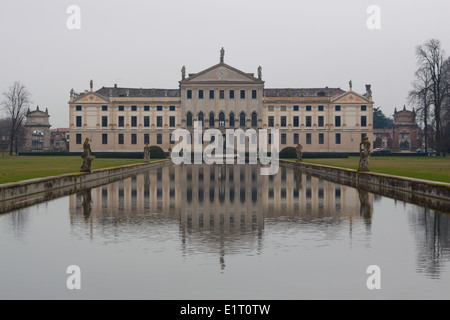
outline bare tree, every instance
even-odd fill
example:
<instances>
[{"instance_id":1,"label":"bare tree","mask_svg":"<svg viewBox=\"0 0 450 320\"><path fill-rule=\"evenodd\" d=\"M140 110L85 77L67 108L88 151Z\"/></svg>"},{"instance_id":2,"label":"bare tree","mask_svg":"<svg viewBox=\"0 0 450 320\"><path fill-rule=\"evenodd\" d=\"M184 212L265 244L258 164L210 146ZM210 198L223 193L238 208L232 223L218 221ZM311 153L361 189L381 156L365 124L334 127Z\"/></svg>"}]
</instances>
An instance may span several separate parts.
<instances>
[{"instance_id":1,"label":"bare tree","mask_svg":"<svg viewBox=\"0 0 450 320\"><path fill-rule=\"evenodd\" d=\"M434 109L434 115L436 135L437 152L440 154L444 151L442 143L443 137L442 107L446 91L446 86L444 78L445 71L444 68L444 51L441 47L440 41L436 39L432 39L427 41L424 45L417 46L416 51L417 60L418 60L419 69L423 68L426 69L429 74L431 82L430 87L432 102ZM445 156L445 151L443 155Z\"/></svg>"},{"instance_id":2,"label":"bare tree","mask_svg":"<svg viewBox=\"0 0 450 320\"><path fill-rule=\"evenodd\" d=\"M413 88L409 93L409 102L417 106L417 111L419 118L423 123L424 127L425 143L425 151L428 155L428 139L430 116L430 108L433 102L433 98L431 92L431 77L428 69L422 66L417 70L415 74L416 78L412 84Z\"/></svg>"},{"instance_id":3,"label":"bare tree","mask_svg":"<svg viewBox=\"0 0 450 320\"><path fill-rule=\"evenodd\" d=\"M10 86L8 90L3 92L4 99L1 103L7 114L11 122L9 138L10 155L12 155L14 148L14 143L17 142L17 136L21 126L26 114L26 110L30 102L31 95L27 89L23 84L17 81Z\"/></svg>"}]
</instances>

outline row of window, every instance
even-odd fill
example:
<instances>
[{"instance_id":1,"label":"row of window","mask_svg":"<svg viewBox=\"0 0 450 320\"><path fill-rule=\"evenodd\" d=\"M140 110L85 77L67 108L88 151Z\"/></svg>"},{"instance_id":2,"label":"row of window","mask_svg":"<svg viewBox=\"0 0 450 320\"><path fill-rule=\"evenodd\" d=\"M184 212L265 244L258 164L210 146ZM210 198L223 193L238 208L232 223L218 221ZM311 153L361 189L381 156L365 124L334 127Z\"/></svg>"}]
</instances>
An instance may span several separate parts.
<instances>
[{"instance_id":1,"label":"row of window","mask_svg":"<svg viewBox=\"0 0 450 320\"><path fill-rule=\"evenodd\" d=\"M82 111L83 109L84 108L80 105L77 105L76 107L76 111ZM138 107L136 106L130 106L130 111L137 111ZM102 111L108 111L108 109L109 109L107 105L103 105L102 107ZM118 106L118 111L125 111L125 106ZM156 111L163 111L163 106L156 106ZM172 111L176 111L176 107L174 106L169 106L169 110ZM143 107L144 111L150 111L150 106L145 106Z\"/></svg>"},{"instance_id":2,"label":"row of window","mask_svg":"<svg viewBox=\"0 0 450 320\"><path fill-rule=\"evenodd\" d=\"M186 127L193 127L193 114L189 111L186 116ZM225 121L226 121L224 111L219 113L218 121L219 127L225 127ZM247 120L246 118L246 114L242 111L239 116L239 126L245 127ZM251 122L251 126L256 127L258 124L258 117L256 112L252 112L250 120ZM215 120L215 115L212 111L209 115L208 122L210 127L214 127L216 119ZM234 127L236 119L234 113L230 113L228 121L230 127ZM203 127L204 119L205 121L205 116L203 112L199 112L197 116L197 120Z\"/></svg>"},{"instance_id":3,"label":"row of window","mask_svg":"<svg viewBox=\"0 0 450 320\"><path fill-rule=\"evenodd\" d=\"M305 109L307 112L312 111L313 106L309 105L307 105L306 104ZM323 105L319 105L318 107L317 105L317 111L321 112L324 111L324 107ZM280 108L280 111L287 111L287 107L286 105L282 105ZM275 110L275 106L271 105L269 106L268 107L268 111L273 111ZM299 111L300 106L296 105L293 106L293 111ZM341 106L339 105L335 105L335 111L341 111ZM361 105L361 111L367 111L367 106L365 105Z\"/></svg>"},{"instance_id":4,"label":"row of window","mask_svg":"<svg viewBox=\"0 0 450 320\"><path fill-rule=\"evenodd\" d=\"M130 137L130 142L133 146L138 144L138 135L136 134L131 134ZM124 145L125 143L125 138L124 134L118 134L118 144L120 145ZM150 144L150 134L143 134L143 144ZM102 144L107 146L108 142L108 138L109 134L102 134ZM158 134L156 135L157 139L157 144L161 145L162 143L163 145L163 134ZM76 134L76 144L82 145L82 134ZM169 141L170 139L170 144L175 144L170 135Z\"/></svg>"},{"instance_id":5,"label":"row of window","mask_svg":"<svg viewBox=\"0 0 450 320\"><path fill-rule=\"evenodd\" d=\"M304 123L306 127L312 127L313 122L312 121L312 116L307 116L305 117L305 121ZM293 116L292 118L292 122L294 127L299 127L300 125L300 120L299 116ZM317 126L320 127L324 127L324 116L318 116L317 119ZM280 119L280 126L283 127L287 127L287 117L285 116L281 116ZM275 117L273 116L269 116L268 119L268 126L270 127L274 127L275 125ZM341 125L341 116L335 116L335 120L334 123L335 127L340 127ZM367 116L361 116L361 124L362 128L367 126Z\"/></svg>"},{"instance_id":6,"label":"row of window","mask_svg":"<svg viewBox=\"0 0 450 320\"><path fill-rule=\"evenodd\" d=\"M157 116L156 119L156 126L159 127L163 127L164 125L163 116ZM138 126L137 117L138 116L132 116L130 117L131 127L136 127ZM118 127L125 127L125 117L123 116L119 116L118 119ZM102 116L101 119L101 126L104 127L108 127L108 116ZM176 117L174 116L170 116L169 119L169 127L175 127L176 125ZM150 117L148 116L144 116L143 119L143 126L146 127L150 127ZM76 127L82 127L82 116L77 116L76 119Z\"/></svg>"},{"instance_id":7,"label":"row of window","mask_svg":"<svg viewBox=\"0 0 450 320\"><path fill-rule=\"evenodd\" d=\"M197 90L197 98L200 99L204 99L205 95L205 90ZM215 99L216 94L216 90L207 90L207 91L209 95L209 99ZM240 99L246 99L246 94L247 90L239 90L239 93ZM228 98L231 99L235 99L235 90L228 90ZM219 99L225 99L225 90L218 90L219 95ZM193 90L189 89L188 91L187 89L187 99L192 99L193 97ZM257 90L252 90L251 93L251 98L253 99L257 99Z\"/></svg>"},{"instance_id":8,"label":"row of window","mask_svg":"<svg viewBox=\"0 0 450 320\"><path fill-rule=\"evenodd\" d=\"M325 144L325 137L324 133L320 133L314 136L312 133L306 133L306 144L310 146L313 142L313 137L317 136L317 143L321 145ZM138 144L138 134L130 134L130 143L134 145ZM282 145L287 145L287 134L284 133L280 135L280 141ZM300 134L294 132L293 137L293 143L296 144L300 143ZM143 134L143 144L150 144L150 134ZM121 145L125 144L124 134L118 134L118 144ZM341 134L336 132L335 137L335 144L337 145L341 144ZM102 134L102 144L107 146L108 142L108 134L104 133L106 134ZM76 144L82 144L82 134L76 134ZM157 134L157 144L163 144L163 134ZM268 136L268 143L272 145L272 136L270 133ZM241 143L245 143L245 135L240 135ZM252 139L252 143L256 143L257 136L253 134ZM201 134L199 143L204 144L203 136ZM367 136L364 132L361 136L361 142ZM175 143L172 139L171 135L169 135L170 145ZM213 136L210 141L213 142L215 137Z\"/></svg>"}]
</instances>

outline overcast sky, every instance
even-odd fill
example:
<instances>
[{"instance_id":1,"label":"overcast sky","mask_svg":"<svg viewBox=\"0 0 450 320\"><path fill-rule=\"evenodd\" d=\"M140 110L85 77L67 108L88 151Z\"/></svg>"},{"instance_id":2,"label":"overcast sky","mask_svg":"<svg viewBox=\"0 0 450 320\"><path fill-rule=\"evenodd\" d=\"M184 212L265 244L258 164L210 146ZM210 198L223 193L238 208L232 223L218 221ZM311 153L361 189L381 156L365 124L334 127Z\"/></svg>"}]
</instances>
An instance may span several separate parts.
<instances>
[{"instance_id":1,"label":"overcast sky","mask_svg":"<svg viewBox=\"0 0 450 320\"><path fill-rule=\"evenodd\" d=\"M88 89L90 79L94 79L94 90L119 82L118 86L144 88L178 88L181 66L186 65L187 73L199 72L219 62L219 51L222 46L226 49L225 62L245 72L256 72L259 65L263 66L263 78L266 88L336 87L347 89L349 80L353 80L353 90L365 93L365 84L372 84L375 106L381 106L385 114L392 115L394 109L407 104L407 96L416 67L415 47L431 38L440 39L444 48L450 54L450 0L279 0L275 1L257 0L159 0L155 1L131 0L124 1L102 0L1 0L0 5L0 41L1 45L0 74L0 92L6 90L11 83L18 80L24 83L32 94L33 108L37 105L50 111L52 128L68 127L68 103L70 90L81 91ZM69 16L65 11L70 4L81 8L81 30L69 30L65 24ZM369 5L378 5L381 10L381 30L369 30L366 23L370 15L366 12Z\"/></svg>"}]
</instances>

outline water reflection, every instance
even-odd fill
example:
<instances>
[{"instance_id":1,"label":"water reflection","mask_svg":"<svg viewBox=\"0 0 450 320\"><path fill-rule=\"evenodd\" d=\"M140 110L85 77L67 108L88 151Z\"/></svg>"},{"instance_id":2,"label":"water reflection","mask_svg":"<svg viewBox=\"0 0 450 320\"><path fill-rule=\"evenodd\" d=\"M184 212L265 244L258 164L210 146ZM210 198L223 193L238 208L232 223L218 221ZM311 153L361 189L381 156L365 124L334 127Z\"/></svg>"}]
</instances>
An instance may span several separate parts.
<instances>
[{"instance_id":1,"label":"water reflection","mask_svg":"<svg viewBox=\"0 0 450 320\"><path fill-rule=\"evenodd\" d=\"M409 221L416 239L416 244L418 249L417 258L417 272L426 274L435 279L439 279L444 261L450 260L450 216L437 213L429 209L414 206L409 210Z\"/></svg>"},{"instance_id":2,"label":"water reflection","mask_svg":"<svg viewBox=\"0 0 450 320\"><path fill-rule=\"evenodd\" d=\"M94 238L97 232L102 236L115 235L128 230L122 226L133 226L133 232L137 235L143 236L147 225L158 223L170 224L179 223L181 247L184 255L189 254L213 253L218 255L221 268L225 268L225 255L244 252L260 254L263 249L264 226L267 220L275 224L279 221L289 221L299 225L311 224L351 230L354 220L360 220L370 227L372 212L373 196L368 193L313 177L300 171L282 168L276 176L260 176L258 166L244 165L237 166L227 165L208 166L204 165L182 166L184 165L158 168L118 182L85 191L70 197L70 213L73 229L88 227L90 236Z\"/></svg>"}]
</instances>

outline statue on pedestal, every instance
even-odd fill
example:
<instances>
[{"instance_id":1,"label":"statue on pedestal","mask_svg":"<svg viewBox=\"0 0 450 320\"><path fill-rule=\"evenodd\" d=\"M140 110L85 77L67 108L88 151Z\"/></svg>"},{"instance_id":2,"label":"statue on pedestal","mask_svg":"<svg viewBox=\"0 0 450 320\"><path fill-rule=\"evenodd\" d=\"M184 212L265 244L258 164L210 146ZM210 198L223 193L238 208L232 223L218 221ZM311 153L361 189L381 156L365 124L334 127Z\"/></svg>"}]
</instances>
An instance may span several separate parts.
<instances>
[{"instance_id":1,"label":"statue on pedestal","mask_svg":"<svg viewBox=\"0 0 450 320\"><path fill-rule=\"evenodd\" d=\"M184 65L181 70L182 76L182 80L185 80L186 74L186 68Z\"/></svg>"},{"instance_id":2,"label":"statue on pedestal","mask_svg":"<svg viewBox=\"0 0 450 320\"><path fill-rule=\"evenodd\" d=\"M302 162L302 145L299 143L298 143L296 148L296 152L297 158L296 163Z\"/></svg>"},{"instance_id":3,"label":"statue on pedestal","mask_svg":"<svg viewBox=\"0 0 450 320\"><path fill-rule=\"evenodd\" d=\"M223 47L222 48L220 52L220 63L224 63L224 59L225 51Z\"/></svg>"},{"instance_id":4,"label":"statue on pedestal","mask_svg":"<svg viewBox=\"0 0 450 320\"><path fill-rule=\"evenodd\" d=\"M260 65L258 68L258 79L261 80L262 80L262 68Z\"/></svg>"},{"instance_id":5,"label":"statue on pedestal","mask_svg":"<svg viewBox=\"0 0 450 320\"><path fill-rule=\"evenodd\" d=\"M371 153L370 149L371 145L369 141L369 138L366 136L360 144L360 160L358 170L358 172L368 172L369 170L369 161Z\"/></svg>"},{"instance_id":6,"label":"statue on pedestal","mask_svg":"<svg viewBox=\"0 0 450 320\"><path fill-rule=\"evenodd\" d=\"M83 160L83 164L81 168L80 172L85 172L92 173L91 162L92 164L93 159L92 152L90 146L90 139L88 138L87 137L83 145L83 151L84 149L82 156L81 156Z\"/></svg>"},{"instance_id":7,"label":"statue on pedestal","mask_svg":"<svg viewBox=\"0 0 450 320\"><path fill-rule=\"evenodd\" d=\"M146 146L144 148L144 161L145 163L149 163L150 161L150 148L147 143Z\"/></svg>"}]
</instances>

